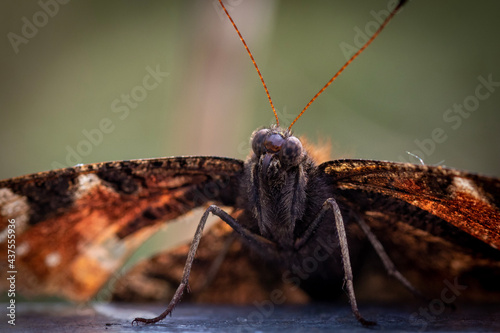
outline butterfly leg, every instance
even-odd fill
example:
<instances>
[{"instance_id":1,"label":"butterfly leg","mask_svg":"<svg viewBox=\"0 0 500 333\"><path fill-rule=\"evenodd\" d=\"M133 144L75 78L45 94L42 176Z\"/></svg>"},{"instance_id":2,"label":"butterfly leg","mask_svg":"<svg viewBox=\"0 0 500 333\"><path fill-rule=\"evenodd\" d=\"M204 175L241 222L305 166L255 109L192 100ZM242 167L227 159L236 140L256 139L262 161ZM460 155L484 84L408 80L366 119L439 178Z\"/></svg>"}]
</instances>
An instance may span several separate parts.
<instances>
[{"instance_id":1,"label":"butterfly leg","mask_svg":"<svg viewBox=\"0 0 500 333\"><path fill-rule=\"evenodd\" d=\"M201 239L203 230L209 214L211 213L217 216L234 229L239 234L251 242L255 242L261 245L261 247L266 247L267 244L270 250L275 244L260 236L255 234L244 228L232 217L220 208L215 205L210 205L204 213L199 223L189 250L181 281L166 310L158 316L154 318L135 318L132 322L132 324L138 324L139 322L147 324L152 324L162 320L173 311L175 307L180 301L185 290L190 288L188 286L188 281L191 269L199 243Z\"/></svg>"},{"instance_id":2,"label":"butterfly leg","mask_svg":"<svg viewBox=\"0 0 500 333\"><path fill-rule=\"evenodd\" d=\"M421 298L427 300L425 296L408 281L397 269L380 242L375 235L371 230L368 224L359 216L357 216L357 222L360 226L362 230L367 237L369 241L372 245L387 271L388 275L392 276L397 279L400 283L416 296Z\"/></svg>"},{"instance_id":3,"label":"butterfly leg","mask_svg":"<svg viewBox=\"0 0 500 333\"><path fill-rule=\"evenodd\" d=\"M351 305L352 313L361 324L365 326L371 326L376 324L375 322L364 319L361 315L358 309L353 284L353 277L348 247L348 243L343 220L340 209L334 198L329 198L324 203L321 210L304 234L304 236L298 239L294 246L298 249L306 243L324 218L325 213L329 210L333 210L341 254L344 272L344 280L347 294Z\"/></svg>"}]
</instances>

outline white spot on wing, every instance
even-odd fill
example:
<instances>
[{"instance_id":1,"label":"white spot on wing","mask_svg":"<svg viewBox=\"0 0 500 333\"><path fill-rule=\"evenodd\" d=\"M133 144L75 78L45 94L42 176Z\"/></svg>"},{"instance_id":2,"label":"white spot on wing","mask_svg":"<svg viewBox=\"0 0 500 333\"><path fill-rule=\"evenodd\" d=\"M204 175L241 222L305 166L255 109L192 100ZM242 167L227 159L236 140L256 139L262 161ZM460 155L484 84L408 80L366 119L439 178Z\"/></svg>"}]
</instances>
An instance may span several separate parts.
<instances>
[{"instance_id":1,"label":"white spot on wing","mask_svg":"<svg viewBox=\"0 0 500 333\"><path fill-rule=\"evenodd\" d=\"M101 180L97 175L93 174L83 174L79 176L78 176L77 180L78 186L74 194L74 198L75 200L80 198L86 194L95 187L101 184Z\"/></svg>"},{"instance_id":2,"label":"white spot on wing","mask_svg":"<svg viewBox=\"0 0 500 333\"><path fill-rule=\"evenodd\" d=\"M0 243L6 242L4 241L7 239L8 233L8 228L6 228L0 232Z\"/></svg>"},{"instance_id":3,"label":"white spot on wing","mask_svg":"<svg viewBox=\"0 0 500 333\"><path fill-rule=\"evenodd\" d=\"M477 187L474 183L474 182L468 179L460 177L454 177L453 183L459 192L464 192L477 199L484 202L486 201L485 197L480 193L478 188Z\"/></svg>"},{"instance_id":4,"label":"white spot on wing","mask_svg":"<svg viewBox=\"0 0 500 333\"><path fill-rule=\"evenodd\" d=\"M133 237L128 237L124 239L120 239L115 235L116 229L112 228L102 233L98 238L93 240L89 243L84 244L80 244L78 248L80 256L89 258L91 261L99 263L101 269L111 272L114 272L122 266L124 262L138 246L139 246L156 231L161 228L161 225L157 225L142 229L142 230L135 233Z\"/></svg>"},{"instance_id":5,"label":"white spot on wing","mask_svg":"<svg viewBox=\"0 0 500 333\"><path fill-rule=\"evenodd\" d=\"M14 219L15 221L16 234L20 234L27 228L27 224L30 216L29 211L29 205L26 197L16 194L11 190L7 188L0 188L0 214L8 219ZM6 239L8 232L8 228L7 228L0 232L0 243L3 243Z\"/></svg>"},{"instance_id":6,"label":"white spot on wing","mask_svg":"<svg viewBox=\"0 0 500 333\"><path fill-rule=\"evenodd\" d=\"M59 265L61 261L61 256L58 252L54 252L49 254L45 257L45 263L47 267L54 267Z\"/></svg>"},{"instance_id":7,"label":"white spot on wing","mask_svg":"<svg viewBox=\"0 0 500 333\"><path fill-rule=\"evenodd\" d=\"M23 256L28 253L30 249L30 245L26 242L22 242L17 248L17 255L22 256Z\"/></svg>"},{"instance_id":8,"label":"white spot on wing","mask_svg":"<svg viewBox=\"0 0 500 333\"><path fill-rule=\"evenodd\" d=\"M105 240L102 242L94 243L82 250L85 254L87 256L101 263L102 268L106 270L113 271L117 269L123 263L124 257L127 253L127 249L125 243L121 240L115 236Z\"/></svg>"}]
</instances>

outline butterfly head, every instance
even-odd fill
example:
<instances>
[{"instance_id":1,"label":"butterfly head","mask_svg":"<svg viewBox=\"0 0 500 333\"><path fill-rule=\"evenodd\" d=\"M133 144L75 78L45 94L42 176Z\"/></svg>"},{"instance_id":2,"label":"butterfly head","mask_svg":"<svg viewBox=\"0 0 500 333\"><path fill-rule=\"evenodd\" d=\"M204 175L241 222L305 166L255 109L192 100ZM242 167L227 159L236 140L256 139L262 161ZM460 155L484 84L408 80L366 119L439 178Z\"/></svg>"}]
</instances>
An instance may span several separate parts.
<instances>
[{"instance_id":1,"label":"butterfly head","mask_svg":"<svg viewBox=\"0 0 500 333\"><path fill-rule=\"evenodd\" d=\"M251 139L252 149L257 159L262 161L263 170L267 170L270 165L276 165L278 162L280 167L287 168L296 166L304 160L305 156L305 151L299 139L291 134L289 130L275 126L275 127L260 129L254 132Z\"/></svg>"}]
</instances>

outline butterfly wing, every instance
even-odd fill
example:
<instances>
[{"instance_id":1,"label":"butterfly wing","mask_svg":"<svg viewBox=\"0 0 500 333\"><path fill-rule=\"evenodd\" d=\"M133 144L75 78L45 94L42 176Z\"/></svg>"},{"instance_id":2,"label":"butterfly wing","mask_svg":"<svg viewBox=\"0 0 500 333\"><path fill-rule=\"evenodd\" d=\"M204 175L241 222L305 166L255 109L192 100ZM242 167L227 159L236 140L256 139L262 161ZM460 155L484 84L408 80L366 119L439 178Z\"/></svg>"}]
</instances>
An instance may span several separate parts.
<instances>
[{"instance_id":1,"label":"butterfly wing","mask_svg":"<svg viewBox=\"0 0 500 333\"><path fill-rule=\"evenodd\" d=\"M348 219L350 211L366 221L402 274L427 295L439 295L451 283L467 289L466 293L457 293L462 301L470 300L490 302L500 295L498 284L500 273L499 231L500 225L499 211L500 189L500 179L492 178L441 167L363 160L339 160L324 163L318 167L331 186L331 190ZM362 280L356 285L377 286L388 298L399 299L406 294L395 288L392 281L384 278L386 273L377 268L378 260L370 250L363 266ZM373 299L373 286L368 291L368 298ZM381 285L381 281L386 283L385 288Z\"/></svg>"},{"instance_id":2,"label":"butterfly wing","mask_svg":"<svg viewBox=\"0 0 500 333\"><path fill-rule=\"evenodd\" d=\"M412 214L434 216L452 226L455 234L467 234L496 249L500 249L500 180L438 166L429 166L366 160L337 160L321 164L319 168L324 174L339 196L345 198L353 205L357 205L359 210L378 211L384 213L403 216ZM422 228L440 233L433 225L421 225ZM408 219L421 220L416 216L412 216ZM412 212L402 210L401 207L413 210Z\"/></svg>"},{"instance_id":3,"label":"butterfly wing","mask_svg":"<svg viewBox=\"0 0 500 333\"><path fill-rule=\"evenodd\" d=\"M46 172L0 181L0 246L3 256L10 248L16 252L13 266L2 267L2 271L17 271L16 289L29 294L46 294L57 295L74 300L86 300L92 297L143 241L161 227L163 221L171 221L197 207L210 202L228 206L234 205L240 176L243 171L243 161L213 157L176 157L99 163ZM12 264L3 259L0 265ZM2 287L6 287L4 278Z\"/></svg>"}]
</instances>

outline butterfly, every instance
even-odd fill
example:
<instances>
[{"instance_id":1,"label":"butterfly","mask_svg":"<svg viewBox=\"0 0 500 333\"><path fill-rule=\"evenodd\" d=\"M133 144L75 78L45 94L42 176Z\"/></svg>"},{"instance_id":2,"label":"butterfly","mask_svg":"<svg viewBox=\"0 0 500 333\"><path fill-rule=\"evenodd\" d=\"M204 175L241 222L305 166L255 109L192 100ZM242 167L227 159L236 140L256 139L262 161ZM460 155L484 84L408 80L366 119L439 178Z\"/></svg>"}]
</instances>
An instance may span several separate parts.
<instances>
[{"instance_id":1,"label":"butterfly","mask_svg":"<svg viewBox=\"0 0 500 333\"><path fill-rule=\"evenodd\" d=\"M7 180L0 183L0 201L2 208L2 222L6 242L10 223L16 225L17 264L31 279L24 280L19 287L49 293L62 293L73 299L84 299L96 292L137 245L159 228L162 220L171 221L197 207L210 203L242 209L248 213L253 210L241 202L252 178L247 164L237 160L211 157L186 157L101 163L58 170ZM495 259L498 242L498 180L445 168L374 161L340 160L316 165L306 157L301 145L289 131L276 127L255 131L253 138L253 165L262 159L261 171L276 167L276 160L267 154L278 154L280 163L297 168L296 158L308 165L306 174L311 180L307 198L299 198L297 202L308 202L309 198L316 195L315 204L295 214L312 218L321 210L321 206L334 192L341 214L346 221L353 211L359 214L355 219L370 221L378 218L393 223L400 218L423 229L438 229L440 238L445 235L460 246L487 253ZM292 226L294 237L306 235L303 247L319 233L335 235L336 230L308 220L297 226ZM244 215L237 221L248 222L247 229L279 244L281 237L269 226L252 224L262 212L253 212L254 219ZM327 193L315 193L313 180L317 181L318 189L323 188ZM288 239L281 247L289 249L294 239ZM265 206L274 207L280 203L269 199ZM327 209L325 220L337 220ZM408 216L419 216L418 222Z\"/></svg>"}]
</instances>

